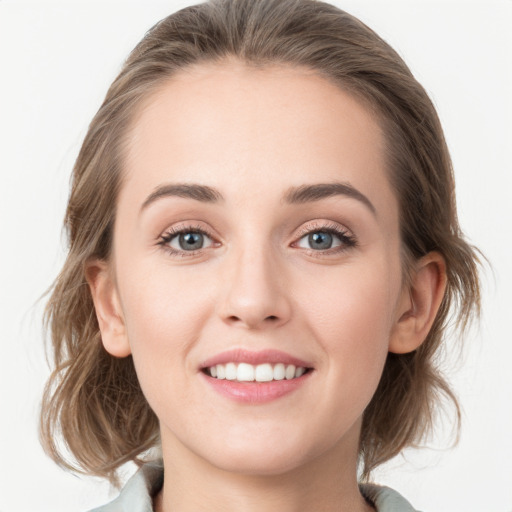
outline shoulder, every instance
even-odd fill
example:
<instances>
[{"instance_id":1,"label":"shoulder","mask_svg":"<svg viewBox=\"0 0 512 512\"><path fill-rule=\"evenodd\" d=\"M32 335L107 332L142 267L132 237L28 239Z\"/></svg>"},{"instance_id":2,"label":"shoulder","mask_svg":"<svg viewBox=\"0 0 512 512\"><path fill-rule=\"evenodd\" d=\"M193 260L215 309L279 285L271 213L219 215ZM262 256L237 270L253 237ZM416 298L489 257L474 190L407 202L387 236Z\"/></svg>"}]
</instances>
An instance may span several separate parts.
<instances>
[{"instance_id":1,"label":"shoulder","mask_svg":"<svg viewBox=\"0 0 512 512\"><path fill-rule=\"evenodd\" d=\"M377 512L417 512L407 500L396 491L388 487L371 484L361 484L360 489L363 496L372 502L377 510Z\"/></svg>"},{"instance_id":2,"label":"shoulder","mask_svg":"<svg viewBox=\"0 0 512 512\"><path fill-rule=\"evenodd\" d=\"M92 510L89 512L153 512L153 508L152 504L153 498L161 488L163 484L163 467L161 462L153 462L144 464L128 481L117 498L108 504Z\"/></svg>"}]
</instances>

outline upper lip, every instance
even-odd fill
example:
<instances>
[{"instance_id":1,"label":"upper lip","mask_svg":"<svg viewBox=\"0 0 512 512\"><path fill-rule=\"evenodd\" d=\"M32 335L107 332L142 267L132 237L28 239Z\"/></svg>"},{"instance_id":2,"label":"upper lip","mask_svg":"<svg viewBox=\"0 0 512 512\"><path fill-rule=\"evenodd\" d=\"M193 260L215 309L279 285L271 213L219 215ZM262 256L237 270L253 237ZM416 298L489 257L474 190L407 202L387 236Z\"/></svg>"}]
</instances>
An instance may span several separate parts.
<instances>
[{"instance_id":1,"label":"upper lip","mask_svg":"<svg viewBox=\"0 0 512 512\"><path fill-rule=\"evenodd\" d=\"M226 351L213 356L202 363L201 368L202 369L214 366L218 364L225 364L230 362L241 363L246 363L256 365L266 363L274 364L281 363L286 365L291 364L297 367L312 368L311 364L299 358L278 350L271 349L256 351L251 351L239 348Z\"/></svg>"}]
</instances>

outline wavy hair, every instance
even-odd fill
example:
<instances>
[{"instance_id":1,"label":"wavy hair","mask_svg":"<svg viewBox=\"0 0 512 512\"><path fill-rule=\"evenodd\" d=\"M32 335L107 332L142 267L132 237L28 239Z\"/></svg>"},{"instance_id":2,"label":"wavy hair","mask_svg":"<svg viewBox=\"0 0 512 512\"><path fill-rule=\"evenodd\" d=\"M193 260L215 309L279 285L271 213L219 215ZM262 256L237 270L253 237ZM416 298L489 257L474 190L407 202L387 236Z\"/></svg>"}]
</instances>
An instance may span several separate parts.
<instances>
[{"instance_id":1,"label":"wavy hair","mask_svg":"<svg viewBox=\"0 0 512 512\"><path fill-rule=\"evenodd\" d=\"M415 260L434 250L442 254L447 264L447 288L438 314L425 342L416 351L406 354L389 354L378 389L364 413L360 442L360 458L363 478L368 478L372 469L398 454L403 448L420 443L433 426L440 403L451 402L460 422L460 412L455 396L439 370L438 357L451 319L463 330L480 306L477 251L464 240L457 219L452 168L440 121L427 94L400 57L386 42L356 18L329 4L312 0L216 0L183 9L157 23L132 51L90 125L73 170L71 190L64 222L70 246L64 266L53 284L44 319L51 343L53 371L46 386L42 402L40 431L43 448L58 464L77 471L106 477L115 482L118 468L127 461L143 462L145 451L159 443L158 421L140 390L131 356L121 359L110 356L104 349L83 267L93 256L108 260L111 249L117 197L122 181L126 133L145 100L169 78L189 65L232 58L256 66L281 64L310 68L354 96L373 112L385 133L387 169L399 203L404 275Z\"/></svg>"}]
</instances>

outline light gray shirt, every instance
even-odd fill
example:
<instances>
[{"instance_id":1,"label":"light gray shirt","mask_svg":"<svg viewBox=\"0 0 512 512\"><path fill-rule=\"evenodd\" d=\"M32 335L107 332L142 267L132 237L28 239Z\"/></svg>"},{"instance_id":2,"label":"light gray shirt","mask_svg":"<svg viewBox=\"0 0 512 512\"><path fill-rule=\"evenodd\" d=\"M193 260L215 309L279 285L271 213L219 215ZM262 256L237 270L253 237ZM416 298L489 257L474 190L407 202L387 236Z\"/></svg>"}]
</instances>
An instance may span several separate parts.
<instances>
[{"instance_id":1,"label":"light gray shirt","mask_svg":"<svg viewBox=\"0 0 512 512\"><path fill-rule=\"evenodd\" d=\"M161 463L147 463L128 481L117 498L108 504L95 509L89 512L153 512L152 502L153 498L160 490L163 484L163 468ZM418 512L400 494L390 488L371 484L361 484L360 489L363 496L373 503L378 512Z\"/></svg>"}]
</instances>

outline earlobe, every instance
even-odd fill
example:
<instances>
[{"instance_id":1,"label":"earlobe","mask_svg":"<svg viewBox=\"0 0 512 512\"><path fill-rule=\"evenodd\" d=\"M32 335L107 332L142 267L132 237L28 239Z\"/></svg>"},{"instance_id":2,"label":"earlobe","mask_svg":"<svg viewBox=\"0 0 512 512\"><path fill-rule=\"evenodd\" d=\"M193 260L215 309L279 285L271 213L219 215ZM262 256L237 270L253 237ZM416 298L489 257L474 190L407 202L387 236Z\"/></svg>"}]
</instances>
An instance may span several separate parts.
<instances>
[{"instance_id":1,"label":"earlobe","mask_svg":"<svg viewBox=\"0 0 512 512\"><path fill-rule=\"evenodd\" d=\"M437 252L430 252L418 261L408 288L403 290L390 339L389 351L397 354L411 352L417 349L425 340L433 324L445 293L446 285L446 264L442 255Z\"/></svg>"},{"instance_id":2,"label":"earlobe","mask_svg":"<svg viewBox=\"0 0 512 512\"><path fill-rule=\"evenodd\" d=\"M131 354L131 352L117 290L108 265L104 260L94 259L87 263L85 269L85 274L91 293L101 334L102 342L106 350L113 356L122 358Z\"/></svg>"}]
</instances>

